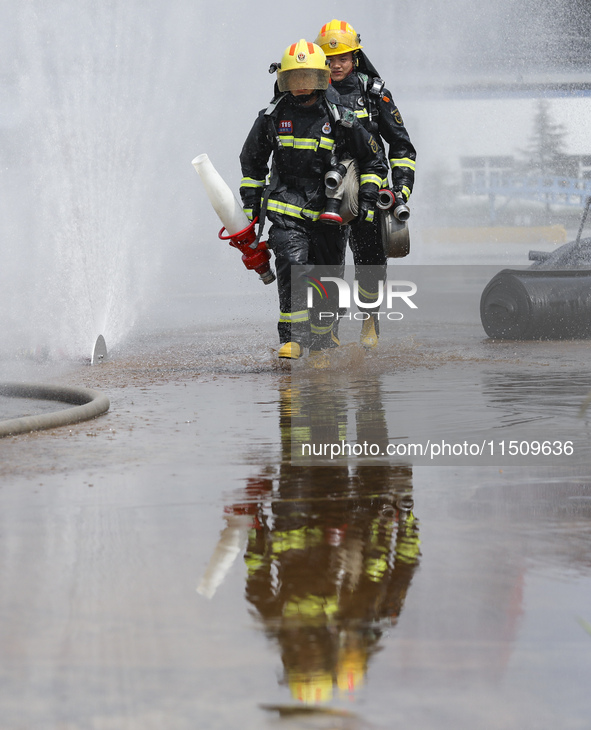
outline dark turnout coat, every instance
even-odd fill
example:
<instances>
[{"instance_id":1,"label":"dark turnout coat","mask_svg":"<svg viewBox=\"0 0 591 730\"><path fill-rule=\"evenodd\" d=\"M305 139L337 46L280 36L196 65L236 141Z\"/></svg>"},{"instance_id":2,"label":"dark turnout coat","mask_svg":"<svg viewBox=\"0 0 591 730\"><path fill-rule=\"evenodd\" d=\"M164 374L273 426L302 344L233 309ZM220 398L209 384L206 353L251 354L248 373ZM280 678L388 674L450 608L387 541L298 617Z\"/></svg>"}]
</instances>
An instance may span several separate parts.
<instances>
[{"instance_id":1,"label":"dark turnout coat","mask_svg":"<svg viewBox=\"0 0 591 730\"><path fill-rule=\"evenodd\" d=\"M374 79L366 74L354 71L341 81L331 84L338 92L343 104L351 108L361 124L377 138L379 143L387 145L387 157L392 173L392 189L405 191L407 199L412 191L414 181L416 152L402 118L389 90L383 87L383 83L379 78L374 88Z\"/></svg>"},{"instance_id":2,"label":"dark turnout coat","mask_svg":"<svg viewBox=\"0 0 591 730\"><path fill-rule=\"evenodd\" d=\"M332 155L346 155L357 160L360 172L360 196L374 202L387 169L377 139L357 121L352 111L342 106L337 95L330 86L314 104L308 107L301 104L289 93L278 95L266 110L260 112L245 142L240 157L243 176L240 191L245 209L249 213L257 214L269 169L269 159L273 153L273 164L267 208L267 218L284 228L301 221L316 222L323 211L326 203L324 176L330 168Z\"/></svg>"}]
</instances>

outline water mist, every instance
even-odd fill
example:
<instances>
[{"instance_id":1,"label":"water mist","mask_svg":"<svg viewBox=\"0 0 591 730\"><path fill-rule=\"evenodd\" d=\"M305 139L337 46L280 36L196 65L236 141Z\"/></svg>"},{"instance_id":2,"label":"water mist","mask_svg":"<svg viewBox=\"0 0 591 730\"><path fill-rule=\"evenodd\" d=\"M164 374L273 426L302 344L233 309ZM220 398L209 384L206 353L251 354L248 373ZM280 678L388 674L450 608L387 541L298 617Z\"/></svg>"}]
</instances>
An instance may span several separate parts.
<instances>
[{"instance_id":1,"label":"water mist","mask_svg":"<svg viewBox=\"0 0 591 730\"><path fill-rule=\"evenodd\" d=\"M38 1L23 4L19 20L19 40L14 74L18 111L18 132L11 137L13 163L3 174L2 186L10 197L10 210L5 210L2 222L5 262L0 273L0 300L6 323L2 349L9 354L23 350L55 357L89 357L97 337L102 334L111 349L126 336L148 298L162 258L162 241L155 230L154 206L159 197L159 186L157 145L163 104L158 97L167 63L159 49L164 25L157 9L135 1L123 3L82 1L77 3L60 2L47 7Z\"/></svg>"}]
</instances>

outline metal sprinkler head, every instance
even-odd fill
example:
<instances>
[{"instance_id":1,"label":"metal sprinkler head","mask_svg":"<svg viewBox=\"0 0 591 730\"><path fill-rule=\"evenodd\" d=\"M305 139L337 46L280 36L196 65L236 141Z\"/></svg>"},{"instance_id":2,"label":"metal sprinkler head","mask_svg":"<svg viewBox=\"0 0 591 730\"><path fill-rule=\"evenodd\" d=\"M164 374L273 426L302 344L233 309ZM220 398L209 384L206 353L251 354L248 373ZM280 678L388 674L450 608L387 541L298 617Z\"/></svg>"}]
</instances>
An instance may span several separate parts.
<instances>
[{"instance_id":1,"label":"metal sprinkler head","mask_svg":"<svg viewBox=\"0 0 591 730\"><path fill-rule=\"evenodd\" d=\"M98 364L104 362L108 359L108 354L105 341L103 336L99 335L94 346L91 359L91 365Z\"/></svg>"}]
</instances>

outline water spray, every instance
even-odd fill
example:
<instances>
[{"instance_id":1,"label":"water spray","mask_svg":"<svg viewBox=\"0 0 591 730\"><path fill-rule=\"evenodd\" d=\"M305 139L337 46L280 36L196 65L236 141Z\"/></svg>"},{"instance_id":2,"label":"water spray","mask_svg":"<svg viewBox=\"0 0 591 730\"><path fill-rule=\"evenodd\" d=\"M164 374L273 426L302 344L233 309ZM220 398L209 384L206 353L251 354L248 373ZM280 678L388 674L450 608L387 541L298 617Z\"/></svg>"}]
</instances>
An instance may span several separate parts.
<instances>
[{"instance_id":1,"label":"water spray","mask_svg":"<svg viewBox=\"0 0 591 730\"><path fill-rule=\"evenodd\" d=\"M275 281L275 275L269 264L271 256L265 241L259 241L254 229L258 218L250 222L231 190L214 167L207 154L200 154L192 162L204 185L206 192L215 211L223 224L218 236L221 240L227 240L231 246L238 248L242 253L242 261L247 269L256 271L265 285ZM224 236L224 230L230 235Z\"/></svg>"}]
</instances>

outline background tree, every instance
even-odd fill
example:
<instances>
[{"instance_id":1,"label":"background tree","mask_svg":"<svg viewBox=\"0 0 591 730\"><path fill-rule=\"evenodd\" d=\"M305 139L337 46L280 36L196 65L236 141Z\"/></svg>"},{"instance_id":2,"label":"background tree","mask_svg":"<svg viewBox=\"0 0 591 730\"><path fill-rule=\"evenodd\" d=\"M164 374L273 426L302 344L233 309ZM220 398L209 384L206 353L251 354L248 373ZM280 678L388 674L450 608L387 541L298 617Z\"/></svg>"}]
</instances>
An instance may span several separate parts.
<instances>
[{"instance_id":1,"label":"background tree","mask_svg":"<svg viewBox=\"0 0 591 730\"><path fill-rule=\"evenodd\" d=\"M527 172L540 175L563 175L568 174L567 164L568 156L566 152L565 139L566 133L563 125L551 121L550 105L549 101L542 99L537 101L537 107L534 119L533 132L528 146L523 152L522 169Z\"/></svg>"}]
</instances>

